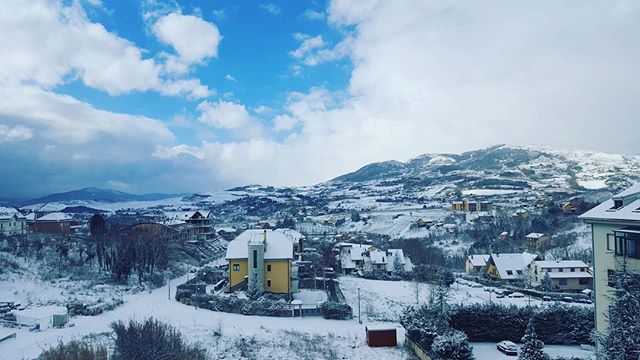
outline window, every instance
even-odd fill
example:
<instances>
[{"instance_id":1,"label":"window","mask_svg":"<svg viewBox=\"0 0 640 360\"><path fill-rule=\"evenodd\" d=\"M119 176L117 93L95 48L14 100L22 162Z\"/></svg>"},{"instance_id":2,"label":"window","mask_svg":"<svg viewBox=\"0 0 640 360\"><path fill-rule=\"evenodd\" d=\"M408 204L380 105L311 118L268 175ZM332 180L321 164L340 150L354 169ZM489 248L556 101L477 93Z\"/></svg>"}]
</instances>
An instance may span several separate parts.
<instances>
[{"instance_id":1,"label":"window","mask_svg":"<svg viewBox=\"0 0 640 360\"><path fill-rule=\"evenodd\" d=\"M522 275L524 273L520 270L516 270L516 271L518 275Z\"/></svg>"},{"instance_id":2,"label":"window","mask_svg":"<svg viewBox=\"0 0 640 360\"><path fill-rule=\"evenodd\" d=\"M571 268L570 270L571 272L575 272L575 268Z\"/></svg>"},{"instance_id":3,"label":"window","mask_svg":"<svg viewBox=\"0 0 640 360\"><path fill-rule=\"evenodd\" d=\"M510 270L508 270L506 271L507 275L513 275L513 272Z\"/></svg>"},{"instance_id":4,"label":"window","mask_svg":"<svg viewBox=\"0 0 640 360\"><path fill-rule=\"evenodd\" d=\"M253 268L256 269L258 264L258 259L257 261L258 254L257 250L253 250Z\"/></svg>"},{"instance_id":5,"label":"window","mask_svg":"<svg viewBox=\"0 0 640 360\"><path fill-rule=\"evenodd\" d=\"M614 200L614 204L613 209L617 209L616 210L621 208L624 207L624 203L623 200Z\"/></svg>"},{"instance_id":6,"label":"window","mask_svg":"<svg viewBox=\"0 0 640 360\"><path fill-rule=\"evenodd\" d=\"M592 279L590 278L580 278L579 280L579 284L582 285L592 285Z\"/></svg>"},{"instance_id":7,"label":"window","mask_svg":"<svg viewBox=\"0 0 640 360\"><path fill-rule=\"evenodd\" d=\"M640 232L615 231L615 254L619 256L627 256L632 258L636 258L640 259Z\"/></svg>"},{"instance_id":8,"label":"window","mask_svg":"<svg viewBox=\"0 0 640 360\"><path fill-rule=\"evenodd\" d=\"M580 272L585 272L586 270L586 268L580 268Z\"/></svg>"},{"instance_id":9,"label":"window","mask_svg":"<svg viewBox=\"0 0 640 360\"><path fill-rule=\"evenodd\" d=\"M233 264L233 271L235 272L240 271L240 265L238 264Z\"/></svg>"},{"instance_id":10,"label":"window","mask_svg":"<svg viewBox=\"0 0 640 360\"><path fill-rule=\"evenodd\" d=\"M270 288L272 283L270 279L268 279L267 282L267 287Z\"/></svg>"},{"instance_id":11,"label":"window","mask_svg":"<svg viewBox=\"0 0 640 360\"><path fill-rule=\"evenodd\" d=\"M559 268L558 271L558 272L562 272L565 270L563 268Z\"/></svg>"},{"instance_id":12,"label":"window","mask_svg":"<svg viewBox=\"0 0 640 360\"><path fill-rule=\"evenodd\" d=\"M267 264L267 271L270 272L271 272L271 264Z\"/></svg>"},{"instance_id":13,"label":"window","mask_svg":"<svg viewBox=\"0 0 640 360\"><path fill-rule=\"evenodd\" d=\"M561 285L567 285L567 279L563 278L559 279L558 280L558 284Z\"/></svg>"}]
</instances>

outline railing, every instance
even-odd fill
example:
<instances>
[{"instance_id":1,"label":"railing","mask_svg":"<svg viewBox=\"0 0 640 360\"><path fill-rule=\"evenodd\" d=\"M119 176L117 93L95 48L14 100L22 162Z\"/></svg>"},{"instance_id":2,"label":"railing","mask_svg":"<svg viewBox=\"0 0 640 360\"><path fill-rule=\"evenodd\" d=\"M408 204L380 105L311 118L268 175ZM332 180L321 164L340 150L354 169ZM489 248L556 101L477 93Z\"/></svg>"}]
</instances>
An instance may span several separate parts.
<instances>
[{"instance_id":1,"label":"railing","mask_svg":"<svg viewBox=\"0 0 640 360\"><path fill-rule=\"evenodd\" d=\"M431 360L430 356L427 353L421 346L412 340L407 336L405 338L405 342L408 347L413 350L413 351L418 358L422 360Z\"/></svg>"}]
</instances>

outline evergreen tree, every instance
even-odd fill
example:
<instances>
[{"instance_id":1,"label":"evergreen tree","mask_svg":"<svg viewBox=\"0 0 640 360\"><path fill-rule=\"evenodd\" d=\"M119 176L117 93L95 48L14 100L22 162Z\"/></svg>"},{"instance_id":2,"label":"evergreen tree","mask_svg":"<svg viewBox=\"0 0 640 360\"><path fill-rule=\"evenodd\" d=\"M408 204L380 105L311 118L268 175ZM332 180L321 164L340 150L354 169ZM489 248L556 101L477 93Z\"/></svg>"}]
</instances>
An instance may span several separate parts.
<instances>
[{"instance_id":1,"label":"evergreen tree","mask_svg":"<svg viewBox=\"0 0 640 360\"><path fill-rule=\"evenodd\" d=\"M598 341L600 346L601 358L605 360L638 360L640 357L640 312L637 311L640 309L640 276L625 273L616 276L616 285L608 315L609 321L608 333L599 335Z\"/></svg>"},{"instance_id":2,"label":"evergreen tree","mask_svg":"<svg viewBox=\"0 0 640 360\"><path fill-rule=\"evenodd\" d=\"M549 273L547 272L541 281L541 289L546 292L548 292L557 291L559 288L557 284L553 282L553 281L550 277Z\"/></svg>"},{"instance_id":3,"label":"evergreen tree","mask_svg":"<svg viewBox=\"0 0 640 360\"><path fill-rule=\"evenodd\" d=\"M94 214L90 219L89 226L91 235L96 236L103 235L106 231L106 226L105 221L103 216L99 214Z\"/></svg>"},{"instance_id":4,"label":"evergreen tree","mask_svg":"<svg viewBox=\"0 0 640 360\"><path fill-rule=\"evenodd\" d=\"M252 277L252 281L248 283L248 287L246 293L247 296L252 300L256 300L261 297L263 293L263 289L261 289L257 282L257 275L254 273Z\"/></svg>"},{"instance_id":5,"label":"evergreen tree","mask_svg":"<svg viewBox=\"0 0 640 360\"><path fill-rule=\"evenodd\" d=\"M525 334L521 341L523 344L520 350L519 359L522 360L548 360L551 358L543 350L544 346L543 342L539 340L535 331L533 323L533 318L530 318L527 327Z\"/></svg>"}]
</instances>

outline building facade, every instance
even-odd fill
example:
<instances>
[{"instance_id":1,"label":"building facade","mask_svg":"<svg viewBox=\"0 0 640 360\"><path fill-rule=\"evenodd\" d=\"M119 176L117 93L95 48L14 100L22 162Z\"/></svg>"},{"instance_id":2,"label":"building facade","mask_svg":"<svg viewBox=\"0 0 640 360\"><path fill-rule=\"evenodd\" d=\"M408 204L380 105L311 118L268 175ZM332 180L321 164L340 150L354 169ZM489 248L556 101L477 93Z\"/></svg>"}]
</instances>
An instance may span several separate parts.
<instances>
[{"instance_id":1,"label":"building facade","mask_svg":"<svg viewBox=\"0 0 640 360\"><path fill-rule=\"evenodd\" d=\"M14 208L0 207L0 235L8 236L23 235L27 233L26 217L24 216Z\"/></svg>"},{"instance_id":2,"label":"building facade","mask_svg":"<svg viewBox=\"0 0 640 360\"><path fill-rule=\"evenodd\" d=\"M228 244L226 258L229 265L229 291L242 288L256 288L262 291L283 294L289 294L298 291L298 269L299 251L302 247L304 236L297 232L287 229L257 229L253 230L246 230Z\"/></svg>"},{"instance_id":3,"label":"building facade","mask_svg":"<svg viewBox=\"0 0 640 360\"><path fill-rule=\"evenodd\" d=\"M593 275L590 273L588 265L582 261L574 260L561 260L557 261L534 261L529 266L529 273L532 286L540 286L546 274L557 287L560 291L577 292L587 289L591 289L593 285Z\"/></svg>"},{"instance_id":4,"label":"building facade","mask_svg":"<svg viewBox=\"0 0 640 360\"><path fill-rule=\"evenodd\" d=\"M618 194L580 216L582 220L591 225L592 231L593 261L594 290L596 321L596 331L605 331L608 327L607 316L610 304L610 296L615 285L612 276L620 272L640 273L640 184L637 184Z\"/></svg>"}]
</instances>

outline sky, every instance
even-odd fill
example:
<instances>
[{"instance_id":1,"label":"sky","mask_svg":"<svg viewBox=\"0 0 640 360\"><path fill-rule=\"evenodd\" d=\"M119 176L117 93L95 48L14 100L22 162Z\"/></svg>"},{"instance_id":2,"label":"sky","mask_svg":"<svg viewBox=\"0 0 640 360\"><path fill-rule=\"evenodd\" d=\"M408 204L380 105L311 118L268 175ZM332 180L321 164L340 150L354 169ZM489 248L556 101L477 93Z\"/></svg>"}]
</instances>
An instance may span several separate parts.
<instances>
[{"instance_id":1,"label":"sky","mask_svg":"<svg viewBox=\"0 0 640 360\"><path fill-rule=\"evenodd\" d=\"M457 153L498 144L541 145L638 155L640 75L640 4L634 1L505 1L334 0L286 1L219 0L195 1L151 0L136 1L82 0L3 0L0 16L0 198L28 197L92 186L139 193L208 191L246 184L296 186L320 183L375 161L406 160L424 153Z\"/></svg>"}]
</instances>

